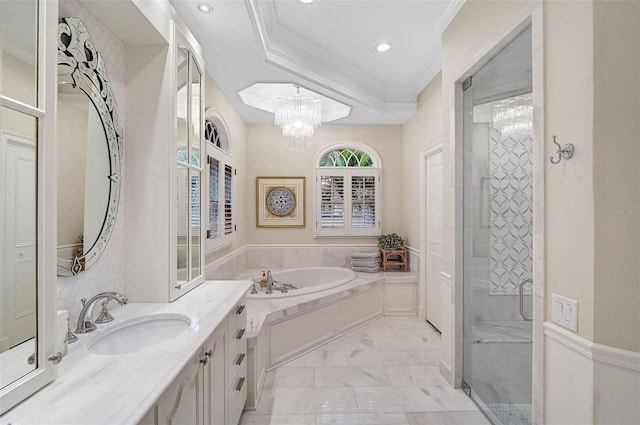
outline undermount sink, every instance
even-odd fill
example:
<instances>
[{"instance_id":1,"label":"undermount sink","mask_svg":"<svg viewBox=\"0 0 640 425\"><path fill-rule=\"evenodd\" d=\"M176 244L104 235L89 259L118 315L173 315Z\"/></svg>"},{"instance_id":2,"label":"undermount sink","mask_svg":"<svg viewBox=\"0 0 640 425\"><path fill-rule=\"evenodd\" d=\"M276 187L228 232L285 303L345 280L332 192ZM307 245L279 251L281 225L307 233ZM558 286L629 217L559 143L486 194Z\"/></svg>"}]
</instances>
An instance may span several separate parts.
<instances>
[{"instance_id":1,"label":"undermount sink","mask_svg":"<svg viewBox=\"0 0 640 425\"><path fill-rule=\"evenodd\" d=\"M89 351L97 354L108 355L114 355L131 353L145 349L149 347L177 337L189 328L191 324L190 318L186 316L177 314L158 314L138 317L113 328L106 333L102 335L97 336L89 342L87 347Z\"/></svg>"}]
</instances>

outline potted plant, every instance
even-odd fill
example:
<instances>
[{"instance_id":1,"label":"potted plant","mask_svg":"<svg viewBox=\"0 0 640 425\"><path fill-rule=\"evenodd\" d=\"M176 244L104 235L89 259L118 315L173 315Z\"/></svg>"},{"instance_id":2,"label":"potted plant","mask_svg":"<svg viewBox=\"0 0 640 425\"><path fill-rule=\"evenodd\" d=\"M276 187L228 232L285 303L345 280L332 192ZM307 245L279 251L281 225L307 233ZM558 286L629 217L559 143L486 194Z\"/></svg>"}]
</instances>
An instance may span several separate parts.
<instances>
[{"instance_id":1,"label":"potted plant","mask_svg":"<svg viewBox=\"0 0 640 425\"><path fill-rule=\"evenodd\" d=\"M385 235L381 235L378 239L378 245L380 249L389 250L403 249L405 245L402 237L395 233Z\"/></svg>"}]
</instances>

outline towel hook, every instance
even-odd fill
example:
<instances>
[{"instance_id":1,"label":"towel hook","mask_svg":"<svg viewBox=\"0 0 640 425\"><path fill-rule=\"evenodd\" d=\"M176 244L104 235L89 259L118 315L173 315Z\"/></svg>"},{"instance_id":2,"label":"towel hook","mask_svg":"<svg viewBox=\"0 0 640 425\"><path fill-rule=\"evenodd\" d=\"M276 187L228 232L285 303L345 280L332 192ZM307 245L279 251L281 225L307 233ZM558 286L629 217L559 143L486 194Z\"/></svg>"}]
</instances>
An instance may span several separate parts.
<instances>
[{"instance_id":1,"label":"towel hook","mask_svg":"<svg viewBox=\"0 0 640 425\"><path fill-rule=\"evenodd\" d=\"M552 164L556 164L560 163L562 159L569 159L573 156L575 148L573 144L569 143L561 145L556 141L556 137L557 136L553 135L553 143L557 145L558 151L557 149L558 159L554 160L553 156L550 156L550 161Z\"/></svg>"}]
</instances>

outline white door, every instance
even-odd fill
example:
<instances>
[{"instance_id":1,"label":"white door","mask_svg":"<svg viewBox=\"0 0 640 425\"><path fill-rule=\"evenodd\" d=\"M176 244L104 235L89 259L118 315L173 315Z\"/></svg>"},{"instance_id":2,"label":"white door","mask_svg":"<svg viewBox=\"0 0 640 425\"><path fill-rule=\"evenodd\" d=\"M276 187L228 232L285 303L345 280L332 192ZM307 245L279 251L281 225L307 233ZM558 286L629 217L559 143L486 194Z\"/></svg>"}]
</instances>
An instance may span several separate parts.
<instances>
[{"instance_id":1,"label":"white door","mask_svg":"<svg viewBox=\"0 0 640 425\"><path fill-rule=\"evenodd\" d=\"M442 223L443 217L442 213L443 203L443 155L440 151L426 158L426 247L427 251L426 272L426 318L436 329L441 329L441 281L440 276L442 257Z\"/></svg>"},{"instance_id":2,"label":"white door","mask_svg":"<svg viewBox=\"0 0 640 425\"><path fill-rule=\"evenodd\" d=\"M32 140L3 134L3 144L6 143L4 174L5 188L4 248L5 254L4 274L3 319L5 323L6 335L2 345L8 348L19 344L35 336L36 262L36 173L35 148Z\"/></svg>"}]
</instances>

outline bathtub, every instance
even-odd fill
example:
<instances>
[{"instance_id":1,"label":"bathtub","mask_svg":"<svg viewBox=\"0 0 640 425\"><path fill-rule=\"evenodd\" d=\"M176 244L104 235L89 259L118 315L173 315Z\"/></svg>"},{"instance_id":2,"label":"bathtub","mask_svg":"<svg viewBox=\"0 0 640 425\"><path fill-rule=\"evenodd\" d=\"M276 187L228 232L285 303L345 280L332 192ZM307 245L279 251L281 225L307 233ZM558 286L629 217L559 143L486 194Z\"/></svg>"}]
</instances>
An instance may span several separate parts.
<instances>
[{"instance_id":1,"label":"bathtub","mask_svg":"<svg viewBox=\"0 0 640 425\"><path fill-rule=\"evenodd\" d=\"M282 293L278 290L274 290L272 294L267 295L264 288L260 292L260 284L256 283L257 294L248 293L248 299L269 299L290 297L309 294L322 291L340 286L349 282L356 278L356 273L349 269L337 267L306 267L308 268L285 269L276 271L272 271L272 277L274 281L295 285L299 289L291 289L286 293ZM261 274L253 276L254 282L259 282L262 277Z\"/></svg>"}]
</instances>

